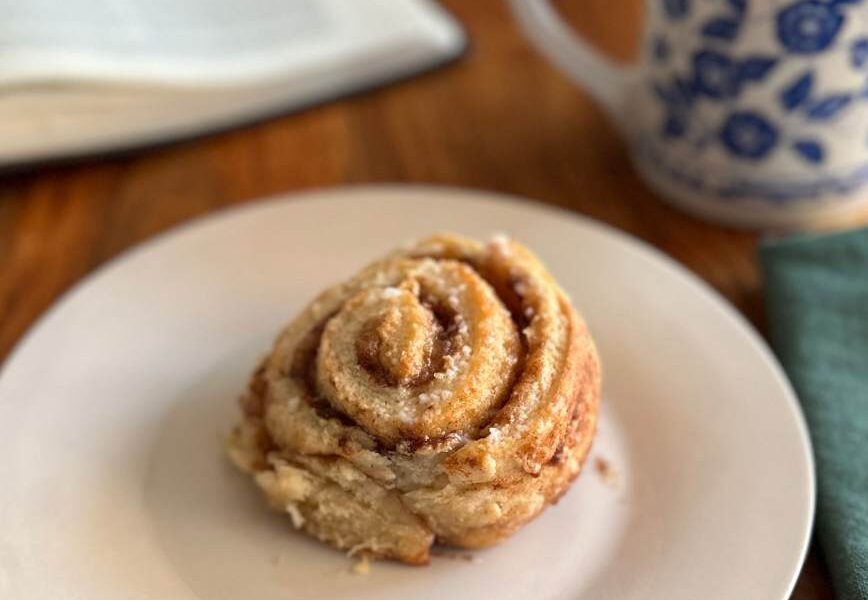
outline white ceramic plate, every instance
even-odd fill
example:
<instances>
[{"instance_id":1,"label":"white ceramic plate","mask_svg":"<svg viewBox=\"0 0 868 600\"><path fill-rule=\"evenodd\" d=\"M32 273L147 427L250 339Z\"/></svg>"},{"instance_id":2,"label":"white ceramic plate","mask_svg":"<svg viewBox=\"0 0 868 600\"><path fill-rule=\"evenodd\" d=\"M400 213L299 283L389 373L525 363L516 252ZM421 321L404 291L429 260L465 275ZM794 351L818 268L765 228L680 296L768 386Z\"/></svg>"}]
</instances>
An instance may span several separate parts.
<instances>
[{"instance_id":1,"label":"white ceramic plate","mask_svg":"<svg viewBox=\"0 0 868 600\"><path fill-rule=\"evenodd\" d=\"M805 553L814 505L813 471L807 432L792 392L769 350L739 315L697 279L654 250L608 228L564 213L498 196L448 189L390 187L333 190L262 203L201 220L139 247L88 278L56 305L23 341L0 375L0 594L14 600L99 599L222 600L495 598L782 599L789 594ZM224 461L219 442L236 417L235 399L257 357L267 349L275 332L313 295L404 240L438 230L451 230L482 237L506 231L537 250L586 316L598 342L604 366L604 407L598 437L585 472L566 498L501 546L473 553L474 561L436 558L427 569L377 563L367 576L353 575L345 556L293 532L287 518L268 512L256 490ZM618 479L610 482L594 469L598 457L610 463Z\"/></svg>"}]
</instances>

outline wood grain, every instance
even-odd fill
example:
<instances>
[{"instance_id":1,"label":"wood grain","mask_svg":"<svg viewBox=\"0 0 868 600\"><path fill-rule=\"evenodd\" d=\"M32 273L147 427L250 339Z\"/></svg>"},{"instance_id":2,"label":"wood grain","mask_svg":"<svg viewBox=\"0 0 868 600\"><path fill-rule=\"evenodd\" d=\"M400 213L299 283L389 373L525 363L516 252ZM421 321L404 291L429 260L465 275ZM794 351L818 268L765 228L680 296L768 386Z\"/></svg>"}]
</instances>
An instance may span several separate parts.
<instances>
[{"instance_id":1,"label":"wood grain","mask_svg":"<svg viewBox=\"0 0 868 600\"><path fill-rule=\"evenodd\" d=\"M604 221L650 242L707 281L763 331L762 288L755 258L757 235L700 222L669 207L640 183L614 130L590 99L572 86L532 50L516 28L502 0L448 1L444 3L465 24L473 44L466 58L448 68L377 91L225 133L161 148L65 166L45 167L0 180L0 359L4 358L36 318L72 284L125 249L175 225L217 209L274 194L319 186L386 181L435 183L487 189L526 196ZM559 2L579 30L619 61L635 56L641 19L640 0ZM793 597L798 600L816 600L833 598L825 567L816 551L811 552Z\"/></svg>"}]
</instances>

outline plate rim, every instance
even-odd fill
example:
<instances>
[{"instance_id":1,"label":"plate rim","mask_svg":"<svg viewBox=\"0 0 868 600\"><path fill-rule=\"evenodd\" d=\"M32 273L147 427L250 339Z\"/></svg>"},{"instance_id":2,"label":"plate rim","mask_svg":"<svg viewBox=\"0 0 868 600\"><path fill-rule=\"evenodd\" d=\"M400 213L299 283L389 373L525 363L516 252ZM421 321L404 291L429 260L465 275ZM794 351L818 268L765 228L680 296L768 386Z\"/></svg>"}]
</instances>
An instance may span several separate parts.
<instances>
[{"instance_id":1,"label":"plate rim","mask_svg":"<svg viewBox=\"0 0 868 600\"><path fill-rule=\"evenodd\" d=\"M414 196L418 200L429 202L439 197L467 197L493 206L506 203L519 208L559 214L578 224L588 233L614 239L618 245L639 259L655 263L674 277L687 283L742 335L764 359L770 375L780 387L800 441L807 474L807 512L802 530L797 566L790 575L783 599L791 595L803 570L813 534L817 501L816 467L812 442L804 413L790 381L770 346L743 314L716 289L674 258L644 240L614 226L558 205L553 205L528 197L477 188L470 188L451 185L404 183L364 183L304 188L246 200L239 204L221 207L170 226L164 230L130 246L97 266L60 293L27 328L0 364L0 395L3 390L3 383L11 368L34 336L81 291L98 281L103 275L122 267L129 260L198 228L254 212L292 203L321 203L353 196L360 201L384 196Z\"/></svg>"}]
</instances>

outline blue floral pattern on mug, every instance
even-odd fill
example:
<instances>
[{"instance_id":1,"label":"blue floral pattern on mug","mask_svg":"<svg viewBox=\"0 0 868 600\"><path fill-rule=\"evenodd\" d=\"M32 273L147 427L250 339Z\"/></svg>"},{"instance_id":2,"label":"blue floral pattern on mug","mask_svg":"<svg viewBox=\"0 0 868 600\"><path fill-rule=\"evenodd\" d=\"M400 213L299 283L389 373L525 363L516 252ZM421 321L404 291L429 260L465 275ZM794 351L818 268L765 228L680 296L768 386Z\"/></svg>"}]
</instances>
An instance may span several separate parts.
<instances>
[{"instance_id":1,"label":"blue floral pattern on mug","mask_svg":"<svg viewBox=\"0 0 868 600\"><path fill-rule=\"evenodd\" d=\"M664 11L669 18L674 20L683 18L687 16L689 12L689 0L663 0Z\"/></svg>"},{"instance_id":2,"label":"blue floral pattern on mug","mask_svg":"<svg viewBox=\"0 0 868 600\"><path fill-rule=\"evenodd\" d=\"M830 129L859 103L865 103L868 111L868 30L846 33L847 16L860 9L861 0L705 0L662 0L662 16L683 34L687 26L700 42L691 51L688 62L666 65L673 52L667 43L665 50L654 50L659 69L650 84L662 112L657 135L671 143L685 144L693 153L708 152L714 147L735 162L754 163L785 154L809 169L817 169L829 159L829 137L843 135ZM824 81L818 61L838 52L853 75L833 81ZM770 25L772 36L754 48L738 41L752 28L763 27ZM773 101L757 102L771 92ZM868 148L868 134L863 143Z\"/></svg>"},{"instance_id":3,"label":"blue floral pattern on mug","mask_svg":"<svg viewBox=\"0 0 868 600\"><path fill-rule=\"evenodd\" d=\"M802 0L785 8L778 13L776 19L777 34L781 43L787 50L797 53L812 53L824 50L833 42L844 22L844 17L840 3L828 1L822 2L818 0Z\"/></svg>"},{"instance_id":4,"label":"blue floral pattern on mug","mask_svg":"<svg viewBox=\"0 0 868 600\"><path fill-rule=\"evenodd\" d=\"M692 61L693 71L692 77L694 90L697 94L701 94L714 99L723 99L735 95L737 87L735 64L729 57L712 50L701 50L693 55Z\"/></svg>"},{"instance_id":5,"label":"blue floral pattern on mug","mask_svg":"<svg viewBox=\"0 0 868 600\"><path fill-rule=\"evenodd\" d=\"M757 159L766 156L776 144L778 139L778 130L762 115L756 112L745 111L741 112L734 112L728 116L720 132L720 138L722 142L733 155L750 159Z\"/></svg>"},{"instance_id":6,"label":"blue floral pattern on mug","mask_svg":"<svg viewBox=\"0 0 868 600\"><path fill-rule=\"evenodd\" d=\"M853 42L850 48L851 65L855 68L860 69L868 65L868 37L860 37Z\"/></svg>"}]
</instances>

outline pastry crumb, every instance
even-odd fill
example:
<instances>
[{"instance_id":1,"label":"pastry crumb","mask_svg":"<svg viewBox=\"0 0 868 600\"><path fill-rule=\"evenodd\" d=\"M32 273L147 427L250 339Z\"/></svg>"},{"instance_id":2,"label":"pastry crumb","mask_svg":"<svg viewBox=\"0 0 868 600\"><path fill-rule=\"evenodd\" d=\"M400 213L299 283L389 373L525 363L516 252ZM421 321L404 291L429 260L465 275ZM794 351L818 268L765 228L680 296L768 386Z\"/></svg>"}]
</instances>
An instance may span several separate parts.
<instances>
[{"instance_id":1,"label":"pastry crumb","mask_svg":"<svg viewBox=\"0 0 868 600\"><path fill-rule=\"evenodd\" d=\"M491 237L491 242L496 245L502 245L507 244L510 240L510 236L505 232L499 231L494 233Z\"/></svg>"},{"instance_id":2,"label":"pastry crumb","mask_svg":"<svg viewBox=\"0 0 868 600\"><path fill-rule=\"evenodd\" d=\"M443 558L451 560L468 562L469 563L481 563L482 561L479 557L473 554L469 553L453 552L445 550L438 551L432 550L431 555L439 558Z\"/></svg>"},{"instance_id":3,"label":"pastry crumb","mask_svg":"<svg viewBox=\"0 0 868 600\"><path fill-rule=\"evenodd\" d=\"M365 554L361 554L358 559L354 564L352 568L352 573L358 575L368 575L370 572L370 562L368 556Z\"/></svg>"},{"instance_id":4,"label":"pastry crumb","mask_svg":"<svg viewBox=\"0 0 868 600\"><path fill-rule=\"evenodd\" d=\"M595 462L595 469L598 475L602 478L603 482L611 487L617 487L620 479L618 473L608 460L601 457L596 457Z\"/></svg>"},{"instance_id":5,"label":"pastry crumb","mask_svg":"<svg viewBox=\"0 0 868 600\"><path fill-rule=\"evenodd\" d=\"M292 523L295 529L301 529L305 523L305 519L296 504L290 501L286 506L286 511L289 515Z\"/></svg>"}]
</instances>

